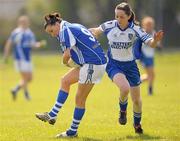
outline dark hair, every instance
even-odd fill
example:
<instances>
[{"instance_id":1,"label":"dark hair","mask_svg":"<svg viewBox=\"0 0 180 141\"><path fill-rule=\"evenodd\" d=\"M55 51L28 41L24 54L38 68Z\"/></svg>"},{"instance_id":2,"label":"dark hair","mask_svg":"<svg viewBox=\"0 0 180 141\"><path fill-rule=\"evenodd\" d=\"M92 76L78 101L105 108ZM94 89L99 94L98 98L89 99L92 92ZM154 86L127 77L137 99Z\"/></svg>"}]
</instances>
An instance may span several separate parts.
<instances>
[{"instance_id":1,"label":"dark hair","mask_svg":"<svg viewBox=\"0 0 180 141\"><path fill-rule=\"evenodd\" d=\"M56 21L57 22L61 23L62 19L60 13L55 13L57 12L49 14L48 14L44 16L45 21L44 25L44 29L47 29L45 28L49 25L55 25Z\"/></svg>"},{"instance_id":2,"label":"dark hair","mask_svg":"<svg viewBox=\"0 0 180 141\"><path fill-rule=\"evenodd\" d=\"M129 4L125 2L121 2L123 3L118 4L115 9L118 10L123 10L124 11L126 15L130 16L131 15L130 19L127 21L132 22L133 22L138 25L139 23L139 22L135 20L135 14Z\"/></svg>"}]
</instances>

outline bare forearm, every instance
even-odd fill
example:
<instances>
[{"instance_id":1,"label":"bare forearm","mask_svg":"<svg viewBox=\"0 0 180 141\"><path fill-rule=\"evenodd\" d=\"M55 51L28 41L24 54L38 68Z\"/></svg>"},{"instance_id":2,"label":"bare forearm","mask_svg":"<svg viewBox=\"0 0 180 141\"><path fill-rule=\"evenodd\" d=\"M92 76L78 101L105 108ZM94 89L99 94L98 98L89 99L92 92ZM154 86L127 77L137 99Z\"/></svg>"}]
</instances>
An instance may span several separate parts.
<instances>
[{"instance_id":1,"label":"bare forearm","mask_svg":"<svg viewBox=\"0 0 180 141\"><path fill-rule=\"evenodd\" d=\"M32 47L37 48L43 47L46 46L47 43L46 40L43 40L36 42L33 44L32 43Z\"/></svg>"},{"instance_id":2,"label":"bare forearm","mask_svg":"<svg viewBox=\"0 0 180 141\"><path fill-rule=\"evenodd\" d=\"M102 32L102 30L98 27L96 28L90 28L89 31L91 31L91 32L97 39L99 36Z\"/></svg>"},{"instance_id":3,"label":"bare forearm","mask_svg":"<svg viewBox=\"0 0 180 141\"><path fill-rule=\"evenodd\" d=\"M70 60L70 57L67 57L63 56L62 64L63 63L65 65L67 65L69 60Z\"/></svg>"},{"instance_id":4,"label":"bare forearm","mask_svg":"<svg viewBox=\"0 0 180 141\"><path fill-rule=\"evenodd\" d=\"M8 40L5 45L4 51L3 58L5 61L7 59L10 51L11 46L11 42L12 41Z\"/></svg>"},{"instance_id":5,"label":"bare forearm","mask_svg":"<svg viewBox=\"0 0 180 141\"><path fill-rule=\"evenodd\" d=\"M153 39L149 41L148 45L153 48L156 48L158 43L158 41L156 41Z\"/></svg>"},{"instance_id":6,"label":"bare forearm","mask_svg":"<svg viewBox=\"0 0 180 141\"><path fill-rule=\"evenodd\" d=\"M71 56L70 53L70 49L66 49L63 54L62 61L63 64L66 65L67 65L69 60Z\"/></svg>"},{"instance_id":7,"label":"bare forearm","mask_svg":"<svg viewBox=\"0 0 180 141\"><path fill-rule=\"evenodd\" d=\"M63 57L62 61L64 65L71 68L76 67L81 67L79 65L74 62L71 58L70 51L70 49L68 49L64 51Z\"/></svg>"}]
</instances>

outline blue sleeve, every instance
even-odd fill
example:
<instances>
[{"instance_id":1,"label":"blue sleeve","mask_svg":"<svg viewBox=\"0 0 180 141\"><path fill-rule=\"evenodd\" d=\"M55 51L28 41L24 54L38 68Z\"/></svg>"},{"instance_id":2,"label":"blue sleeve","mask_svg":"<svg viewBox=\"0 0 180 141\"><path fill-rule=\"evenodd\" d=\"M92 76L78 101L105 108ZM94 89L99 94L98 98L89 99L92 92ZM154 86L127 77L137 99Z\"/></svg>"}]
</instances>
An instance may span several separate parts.
<instances>
[{"instance_id":1,"label":"blue sleeve","mask_svg":"<svg viewBox=\"0 0 180 141\"><path fill-rule=\"evenodd\" d=\"M146 45L148 42L148 41L152 40L153 37L149 34L145 32L142 28L138 26L134 26L133 29L136 33L136 34Z\"/></svg>"}]
</instances>

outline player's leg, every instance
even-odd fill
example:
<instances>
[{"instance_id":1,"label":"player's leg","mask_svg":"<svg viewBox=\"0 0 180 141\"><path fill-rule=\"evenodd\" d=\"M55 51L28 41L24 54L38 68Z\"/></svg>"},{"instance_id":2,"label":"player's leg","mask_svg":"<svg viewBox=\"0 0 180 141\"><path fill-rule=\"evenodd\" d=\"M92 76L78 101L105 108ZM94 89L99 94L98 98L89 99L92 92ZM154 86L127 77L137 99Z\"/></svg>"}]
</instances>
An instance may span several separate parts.
<instances>
[{"instance_id":1,"label":"player's leg","mask_svg":"<svg viewBox=\"0 0 180 141\"><path fill-rule=\"evenodd\" d=\"M78 84L78 88L76 96L76 101L75 99L76 106L74 110L73 120L71 125L69 129L67 131L57 135L57 137L73 137L77 136L77 131L80 123L84 115L85 111L85 105L87 97L89 94L94 85L95 84Z\"/></svg>"},{"instance_id":2,"label":"player's leg","mask_svg":"<svg viewBox=\"0 0 180 141\"><path fill-rule=\"evenodd\" d=\"M30 100L30 96L28 90L27 84L32 80L32 73L30 72L20 72L21 79L19 83L15 86L16 87L12 89L11 92L13 96L14 101L15 100L17 96L17 92L21 89L25 90L24 91L24 94L27 100Z\"/></svg>"},{"instance_id":3,"label":"player's leg","mask_svg":"<svg viewBox=\"0 0 180 141\"><path fill-rule=\"evenodd\" d=\"M61 79L61 85L60 90L59 90L57 99L55 104L51 111L50 110L49 114L51 117L56 117L60 109L65 102L68 96L70 88L71 85L77 82L78 82L79 78L79 68L74 68L72 69L64 75Z\"/></svg>"},{"instance_id":4,"label":"player's leg","mask_svg":"<svg viewBox=\"0 0 180 141\"><path fill-rule=\"evenodd\" d=\"M69 93L70 85L74 84L75 83L79 80L79 68L74 68L72 69L62 77L61 81L61 85L60 90L59 90L57 99L53 107L49 113L48 112L44 113L36 113L36 117L40 119L41 120L46 122L47 120L50 124L54 124L56 120L56 118L60 110L65 102L67 98Z\"/></svg>"},{"instance_id":5,"label":"player's leg","mask_svg":"<svg viewBox=\"0 0 180 141\"><path fill-rule=\"evenodd\" d=\"M120 91L120 96L119 100L120 112L119 122L121 125L125 125L127 121L126 115L127 111L128 99L128 95L130 87L130 86L124 74L120 73L116 73L118 74L115 74L113 78L113 82L117 85Z\"/></svg>"},{"instance_id":6,"label":"player's leg","mask_svg":"<svg viewBox=\"0 0 180 141\"><path fill-rule=\"evenodd\" d=\"M146 73L141 76L141 80L142 82L147 81L148 81L148 94L151 95L152 95L153 91L153 84L155 76L154 69L154 58L152 57L149 58L145 57L144 58L142 62L145 69Z\"/></svg>"},{"instance_id":7,"label":"player's leg","mask_svg":"<svg viewBox=\"0 0 180 141\"><path fill-rule=\"evenodd\" d=\"M57 135L58 139L60 137L72 137L77 136L77 131L80 123L82 119L85 112L85 106L87 97L92 89L94 85L94 84L99 83L101 79L104 74L105 70L105 65L99 65L85 64L82 68L81 66L80 72L78 88L76 96L76 100L75 101L76 105L74 111L73 119L72 123L70 127L67 131Z\"/></svg>"},{"instance_id":8,"label":"player's leg","mask_svg":"<svg viewBox=\"0 0 180 141\"><path fill-rule=\"evenodd\" d=\"M21 82L21 86L24 90L24 95L27 100L30 100L31 99L28 89L28 84L32 79L32 72L21 72L21 76L22 78Z\"/></svg>"},{"instance_id":9,"label":"player's leg","mask_svg":"<svg viewBox=\"0 0 180 141\"><path fill-rule=\"evenodd\" d=\"M27 85L32 79L32 64L33 63L29 62L23 60L19 60L21 61L15 61L15 67L18 72L20 72L20 74L21 78L20 83L18 83L16 87L11 91L13 96L13 99L16 99L17 92L22 88L24 89L24 93L27 100L30 100L29 91L28 93Z\"/></svg>"},{"instance_id":10,"label":"player's leg","mask_svg":"<svg viewBox=\"0 0 180 141\"><path fill-rule=\"evenodd\" d=\"M11 93L14 101L15 99L16 101L17 95L17 94L22 87L23 84L21 83L23 83L22 80L11 90Z\"/></svg>"},{"instance_id":11,"label":"player's leg","mask_svg":"<svg viewBox=\"0 0 180 141\"><path fill-rule=\"evenodd\" d=\"M132 87L130 88L132 101L133 101L133 111L134 115L133 113L134 120L134 124L135 132L140 134L144 132L143 131L141 127L141 123L142 107L142 102L140 94L140 86L134 86L136 87Z\"/></svg>"},{"instance_id":12,"label":"player's leg","mask_svg":"<svg viewBox=\"0 0 180 141\"><path fill-rule=\"evenodd\" d=\"M135 61L133 61L130 66L127 70L125 74L128 81L130 85L131 99L132 97L133 105L133 110L134 124L135 132L140 134L144 132L143 131L141 127L141 119L142 107L142 103L140 93L140 83L141 83L139 70Z\"/></svg>"},{"instance_id":13,"label":"player's leg","mask_svg":"<svg viewBox=\"0 0 180 141\"><path fill-rule=\"evenodd\" d=\"M141 82L144 82L148 80L148 76L147 73L145 73L141 75Z\"/></svg>"},{"instance_id":14,"label":"player's leg","mask_svg":"<svg viewBox=\"0 0 180 141\"><path fill-rule=\"evenodd\" d=\"M143 56L141 56L140 61L141 65L142 63L143 68L146 68L147 62L148 62L147 59L143 53ZM141 82L144 82L148 80L148 76L147 73L145 73L140 76L141 80Z\"/></svg>"},{"instance_id":15,"label":"player's leg","mask_svg":"<svg viewBox=\"0 0 180 141\"><path fill-rule=\"evenodd\" d=\"M20 81L11 91L12 97L13 95L13 100L15 100L17 96L18 91L22 88L22 82ZM21 70L21 62L16 60L15 59L14 64L16 71L20 72Z\"/></svg>"},{"instance_id":16,"label":"player's leg","mask_svg":"<svg viewBox=\"0 0 180 141\"><path fill-rule=\"evenodd\" d=\"M148 94L151 95L153 94L153 84L155 76L154 68L152 65L151 67L147 67L146 70L148 78Z\"/></svg>"}]
</instances>

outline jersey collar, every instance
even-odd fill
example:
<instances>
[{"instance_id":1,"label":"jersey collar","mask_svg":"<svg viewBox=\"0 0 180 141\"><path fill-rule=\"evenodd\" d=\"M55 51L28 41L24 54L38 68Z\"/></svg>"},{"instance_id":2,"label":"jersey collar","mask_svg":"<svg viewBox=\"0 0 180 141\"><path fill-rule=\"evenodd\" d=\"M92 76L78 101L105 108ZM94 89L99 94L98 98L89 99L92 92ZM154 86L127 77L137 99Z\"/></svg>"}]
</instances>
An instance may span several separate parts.
<instances>
[{"instance_id":1,"label":"jersey collar","mask_svg":"<svg viewBox=\"0 0 180 141\"><path fill-rule=\"evenodd\" d=\"M61 41L63 37L63 34L62 36L63 32L62 33L65 22L63 19L60 24L59 36L58 34L57 38L60 42Z\"/></svg>"},{"instance_id":2,"label":"jersey collar","mask_svg":"<svg viewBox=\"0 0 180 141\"><path fill-rule=\"evenodd\" d=\"M65 21L63 19L60 24L60 32L62 30L65 23Z\"/></svg>"},{"instance_id":3,"label":"jersey collar","mask_svg":"<svg viewBox=\"0 0 180 141\"><path fill-rule=\"evenodd\" d=\"M129 28L133 27L134 23L133 25L133 22L129 22L127 27L124 29L121 28L117 20L116 23L116 24L118 28L122 31L124 31Z\"/></svg>"}]
</instances>

